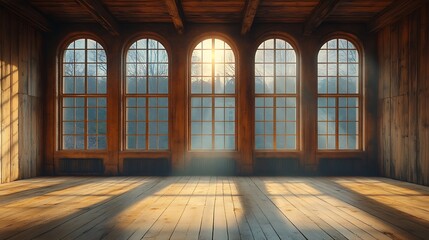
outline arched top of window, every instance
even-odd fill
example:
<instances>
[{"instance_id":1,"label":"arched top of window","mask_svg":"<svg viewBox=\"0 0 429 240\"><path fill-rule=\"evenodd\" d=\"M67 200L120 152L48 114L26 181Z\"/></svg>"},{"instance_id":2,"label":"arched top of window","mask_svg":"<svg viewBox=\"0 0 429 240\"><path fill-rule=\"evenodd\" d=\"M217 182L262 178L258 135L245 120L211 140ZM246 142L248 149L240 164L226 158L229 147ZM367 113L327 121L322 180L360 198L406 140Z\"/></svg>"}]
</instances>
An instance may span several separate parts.
<instances>
[{"instance_id":1,"label":"arched top of window","mask_svg":"<svg viewBox=\"0 0 429 240\"><path fill-rule=\"evenodd\" d=\"M209 32L201 35L197 37L191 41L190 46L190 53L191 55L193 51L197 49L207 48L209 46L210 42L212 42L213 48L219 49L223 48L222 45L223 44L225 45L225 49L231 50L234 56L234 61L236 60L237 54L237 48L234 41L228 36L228 35L216 32ZM204 43L205 41L206 45L200 45Z\"/></svg>"},{"instance_id":2,"label":"arched top of window","mask_svg":"<svg viewBox=\"0 0 429 240\"><path fill-rule=\"evenodd\" d=\"M297 91L296 83L297 71L297 57L296 52L290 43L282 39L277 38L274 38L263 41L259 46L255 54L255 93L260 94L295 94Z\"/></svg>"},{"instance_id":3,"label":"arched top of window","mask_svg":"<svg viewBox=\"0 0 429 240\"><path fill-rule=\"evenodd\" d=\"M317 118L318 130L318 150L358 150L362 149L362 93L361 69L359 53L355 44L347 39L339 37L329 40L323 44L318 53L318 100L317 104L318 110Z\"/></svg>"},{"instance_id":4,"label":"arched top of window","mask_svg":"<svg viewBox=\"0 0 429 240\"><path fill-rule=\"evenodd\" d=\"M76 39L69 43L65 49L104 49L104 48L99 42L95 40L90 37L82 37L84 38L80 38Z\"/></svg>"},{"instance_id":5,"label":"arched top of window","mask_svg":"<svg viewBox=\"0 0 429 240\"><path fill-rule=\"evenodd\" d=\"M168 94L168 77L169 73L168 68L168 53L163 44L154 39L148 38L142 38L131 44L126 53L126 75L127 81L126 94Z\"/></svg>"},{"instance_id":6,"label":"arched top of window","mask_svg":"<svg viewBox=\"0 0 429 240\"><path fill-rule=\"evenodd\" d=\"M331 49L342 50L354 50L359 51L358 47L356 45L353 40L350 40L346 38L340 37L336 37L338 38L334 38L327 41L322 45L321 50Z\"/></svg>"},{"instance_id":7,"label":"arched top of window","mask_svg":"<svg viewBox=\"0 0 429 240\"><path fill-rule=\"evenodd\" d=\"M318 94L358 94L360 91L359 87L360 67L360 61L358 49L356 47L351 41L343 38L336 38L328 41L320 48L318 55L318 75L319 79Z\"/></svg>"},{"instance_id":8,"label":"arched top of window","mask_svg":"<svg viewBox=\"0 0 429 240\"><path fill-rule=\"evenodd\" d=\"M144 50L161 50L167 52L165 46L159 41L155 39L151 38L142 38L136 41L131 44L128 50L132 49L133 50L139 49ZM165 58L160 59L164 62L168 62L168 57L166 58Z\"/></svg>"},{"instance_id":9,"label":"arched top of window","mask_svg":"<svg viewBox=\"0 0 429 240\"><path fill-rule=\"evenodd\" d=\"M235 55L229 44L222 40L214 37L200 41L194 49L191 56L191 94L235 94Z\"/></svg>"},{"instance_id":10,"label":"arched top of window","mask_svg":"<svg viewBox=\"0 0 429 240\"><path fill-rule=\"evenodd\" d=\"M62 74L63 86L62 92L65 94L81 94L85 93L90 94L106 94L107 63L107 59L105 50L97 41L87 38L81 38L74 41L67 45L63 55L63 70Z\"/></svg>"}]
</instances>

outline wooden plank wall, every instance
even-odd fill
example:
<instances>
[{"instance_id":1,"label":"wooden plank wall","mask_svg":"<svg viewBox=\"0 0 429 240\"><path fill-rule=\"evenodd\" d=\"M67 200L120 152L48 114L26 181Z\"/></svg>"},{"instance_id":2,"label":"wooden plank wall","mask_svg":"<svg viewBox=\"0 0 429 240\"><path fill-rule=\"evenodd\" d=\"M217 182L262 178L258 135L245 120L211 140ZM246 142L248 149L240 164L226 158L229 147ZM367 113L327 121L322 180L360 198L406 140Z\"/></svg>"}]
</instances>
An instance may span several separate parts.
<instances>
[{"instance_id":1,"label":"wooden plank wall","mask_svg":"<svg viewBox=\"0 0 429 240\"><path fill-rule=\"evenodd\" d=\"M429 10L429 3L426 6L403 18L398 22L388 26L378 32L378 44L380 73L378 106L379 112L378 122L379 136L379 152L380 170L382 175L393 178L420 184L429 185L429 111L427 107L429 100L429 20L428 16Z\"/></svg>"},{"instance_id":2,"label":"wooden plank wall","mask_svg":"<svg viewBox=\"0 0 429 240\"><path fill-rule=\"evenodd\" d=\"M42 34L27 24L19 20L19 18L0 7L0 53L1 73L0 77L1 81L1 109L0 113L1 125L1 135L0 183L4 183L20 179L37 176L41 167L42 153L41 149L42 145L42 131L41 90L40 86L41 66Z\"/></svg>"}]
</instances>

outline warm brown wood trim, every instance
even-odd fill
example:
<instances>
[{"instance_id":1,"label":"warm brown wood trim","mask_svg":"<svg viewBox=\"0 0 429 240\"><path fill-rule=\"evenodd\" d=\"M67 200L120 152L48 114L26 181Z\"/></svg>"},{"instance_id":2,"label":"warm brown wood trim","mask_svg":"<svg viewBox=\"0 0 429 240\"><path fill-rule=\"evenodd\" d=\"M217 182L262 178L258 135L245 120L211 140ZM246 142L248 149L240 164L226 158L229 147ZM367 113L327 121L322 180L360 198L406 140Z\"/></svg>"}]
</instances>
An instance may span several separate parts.
<instances>
[{"instance_id":1,"label":"warm brown wood trim","mask_svg":"<svg viewBox=\"0 0 429 240\"><path fill-rule=\"evenodd\" d=\"M257 158L291 158L289 157L296 158L301 158L303 154L302 152L298 151L255 151L254 153L254 157Z\"/></svg>"},{"instance_id":2,"label":"warm brown wood trim","mask_svg":"<svg viewBox=\"0 0 429 240\"><path fill-rule=\"evenodd\" d=\"M116 20L113 16L102 4L99 0L76 0L76 2L83 6L92 17L110 33L115 36L119 36L119 29L118 24Z\"/></svg>"},{"instance_id":3,"label":"warm brown wood trim","mask_svg":"<svg viewBox=\"0 0 429 240\"><path fill-rule=\"evenodd\" d=\"M424 4L429 2L428 0L419 0L407 1L397 0L392 3L382 12L375 17L369 24L369 30L372 32L377 31L390 24L391 24L413 12L415 10L420 7Z\"/></svg>"},{"instance_id":4,"label":"warm brown wood trim","mask_svg":"<svg viewBox=\"0 0 429 240\"><path fill-rule=\"evenodd\" d=\"M308 36L314 32L317 28L332 12L339 4L341 0L321 0L318 5L314 8L311 14L307 20L305 24L304 31L304 35Z\"/></svg>"},{"instance_id":5,"label":"warm brown wood trim","mask_svg":"<svg viewBox=\"0 0 429 240\"><path fill-rule=\"evenodd\" d=\"M246 34L250 29L252 25L253 21L257 11L258 6L260 2L260 0L248 0L246 6L246 7L243 18L241 32L242 35Z\"/></svg>"},{"instance_id":6,"label":"warm brown wood trim","mask_svg":"<svg viewBox=\"0 0 429 240\"><path fill-rule=\"evenodd\" d=\"M184 27L183 14L181 8L179 4L176 0L165 0L165 3L167 7L169 14L176 29L178 33L182 34L184 31Z\"/></svg>"},{"instance_id":7,"label":"warm brown wood trim","mask_svg":"<svg viewBox=\"0 0 429 240\"><path fill-rule=\"evenodd\" d=\"M360 158L364 159L366 156L367 155L365 151L358 150L356 151L340 151L336 150L338 151L318 151L317 154L316 153L318 159L323 158Z\"/></svg>"},{"instance_id":8,"label":"warm brown wood trim","mask_svg":"<svg viewBox=\"0 0 429 240\"><path fill-rule=\"evenodd\" d=\"M53 24L45 17L35 9L28 4L23 1L15 0L0 0L0 4L8 9L31 24L43 31L48 32L52 30L53 28Z\"/></svg>"}]
</instances>

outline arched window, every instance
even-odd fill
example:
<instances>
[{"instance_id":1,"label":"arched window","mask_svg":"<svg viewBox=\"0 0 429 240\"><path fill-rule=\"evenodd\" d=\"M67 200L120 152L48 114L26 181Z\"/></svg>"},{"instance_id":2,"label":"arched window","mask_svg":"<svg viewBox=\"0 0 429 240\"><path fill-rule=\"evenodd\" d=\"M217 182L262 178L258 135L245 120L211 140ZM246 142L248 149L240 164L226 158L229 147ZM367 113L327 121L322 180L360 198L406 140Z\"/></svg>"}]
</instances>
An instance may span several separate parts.
<instances>
[{"instance_id":1,"label":"arched window","mask_svg":"<svg viewBox=\"0 0 429 240\"><path fill-rule=\"evenodd\" d=\"M318 126L318 149L321 150L335 149L352 150L360 149L361 129L361 83L359 54L354 44L346 39L337 38L327 41L321 48L318 55L318 112L317 116Z\"/></svg>"},{"instance_id":2,"label":"arched window","mask_svg":"<svg viewBox=\"0 0 429 240\"><path fill-rule=\"evenodd\" d=\"M222 40L214 38L209 38L199 43L192 52L191 67L190 101L191 105L190 110L190 136L191 150L236 150L236 110L235 57L233 52L229 45Z\"/></svg>"},{"instance_id":3,"label":"arched window","mask_svg":"<svg viewBox=\"0 0 429 240\"><path fill-rule=\"evenodd\" d=\"M144 38L134 42L127 51L126 62L125 111L125 148L129 150L135 149L144 150L165 150L169 148L168 139L169 128L168 119L168 91L169 74L168 67L168 55L166 50L162 44L156 40Z\"/></svg>"},{"instance_id":4,"label":"arched window","mask_svg":"<svg viewBox=\"0 0 429 240\"><path fill-rule=\"evenodd\" d=\"M258 150L296 150L298 147L298 116L297 112L299 82L297 78L297 60L296 53L292 46L284 40L280 39L269 39L260 44L255 55L255 148Z\"/></svg>"},{"instance_id":5,"label":"arched window","mask_svg":"<svg viewBox=\"0 0 429 240\"><path fill-rule=\"evenodd\" d=\"M106 99L107 61L105 52L102 46L94 40L83 38L74 41L68 45L63 54L59 96L60 104L60 143L61 149L106 149L107 145L106 132L106 119L107 115L106 110L107 108Z\"/></svg>"}]
</instances>

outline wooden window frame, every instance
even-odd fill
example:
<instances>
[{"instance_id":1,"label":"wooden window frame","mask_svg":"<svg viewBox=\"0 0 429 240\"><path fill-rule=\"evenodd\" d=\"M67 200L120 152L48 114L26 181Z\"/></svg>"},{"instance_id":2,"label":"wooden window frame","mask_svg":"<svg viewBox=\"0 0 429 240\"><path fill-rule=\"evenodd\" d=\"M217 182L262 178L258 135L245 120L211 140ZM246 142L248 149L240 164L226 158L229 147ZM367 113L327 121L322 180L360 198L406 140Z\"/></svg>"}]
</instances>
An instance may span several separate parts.
<instances>
[{"instance_id":1,"label":"wooden window frame","mask_svg":"<svg viewBox=\"0 0 429 240\"><path fill-rule=\"evenodd\" d=\"M108 148L108 130L107 126L108 122L107 118L108 112L107 96L108 94L108 63L107 52L104 46L100 42L100 41L90 36L82 35L69 40L64 44L60 51L59 57L58 87L58 102L57 106L58 112L57 114L58 118L57 128L58 132L57 150L66 152L83 151L87 152L91 151L96 152L105 152ZM65 53L70 45L79 40L84 40L85 44L85 48L76 48L79 50L85 50L85 62L81 63L76 61L70 62L74 65L79 64L85 64L85 76L79 76L85 79L84 93L64 93L64 66L67 62L64 61ZM106 58L106 62L101 62L95 61L94 64L98 64L101 63L106 65L106 76L101 76L106 78L106 93L86 93L88 88L87 84L88 80L87 70L88 61L87 57L88 45L88 40L91 40L102 47L100 50L104 51ZM105 98L106 106L101 108L106 108L106 119L102 122L105 122L106 128L105 134L103 134L106 140L106 148L88 148L88 136L98 136L101 134L88 134L88 122L94 122L88 120L88 109L93 107L88 106L88 99L93 98L97 99L96 103L98 106L98 98ZM84 134L64 134L63 129L64 118L63 113L64 105L63 107L64 98L72 98L75 100L78 98L83 98L84 102L82 107L84 111L84 116L83 121L69 121L72 122L82 122L84 126ZM83 148L72 148L68 149L64 148L63 135L78 136L83 136L84 140L84 144ZM69 77L74 78L78 76L74 75ZM99 77L97 74L92 77ZM73 51L77 50L73 47ZM99 121L96 121L98 126ZM97 84L96 89L99 88ZM100 109L97 106L96 109ZM95 48L96 50L100 49ZM76 138L75 143L76 145Z\"/></svg>"},{"instance_id":2,"label":"wooden window frame","mask_svg":"<svg viewBox=\"0 0 429 240\"><path fill-rule=\"evenodd\" d=\"M148 35L144 35L134 39L126 46L123 57L123 75L121 84L122 88L121 95L121 112L122 118L121 125L121 149L126 152L133 153L131 152L156 153L169 152L171 147L170 140L171 142L171 119L170 114L171 102L171 88L170 84L171 72L170 56L169 51L163 41L156 36ZM167 74L167 79L168 89L167 93L149 93L149 80L148 67L146 67L146 72L144 76L146 79L146 93L127 93L127 76L128 78L127 69L128 63L127 59L128 53L132 45L141 40L145 40L146 44L150 40L154 40L164 48L158 48L155 50L165 50L167 57L167 62L165 63L168 67ZM168 129L167 138L167 148L163 149L149 149L149 135L155 135L153 134L149 134L149 122L166 122L164 121L153 121L149 121L149 108L154 108L159 109L159 106L153 107L149 107L149 99L154 99L155 97L158 101L159 98L167 98L167 122ZM130 134L132 135L145 137L145 148L128 148L127 143L127 122L139 122L138 120L132 121L127 121L127 108L139 108L137 107L127 107L127 98L141 98L145 99L145 134ZM149 65L149 64L147 55L145 64ZM152 64L158 65L161 62L157 62ZM164 136L162 133L162 135L156 134L156 136ZM146 52L148 51L148 47L145 48ZM137 64L137 62L132 62L132 64ZM159 78L159 75L154 76Z\"/></svg>"},{"instance_id":3,"label":"wooden window frame","mask_svg":"<svg viewBox=\"0 0 429 240\"><path fill-rule=\"evenodd\" d=\"M332 40L336 40L337 44L336 48L332 49L337 51L335 66L336 64L336 78L337 76L336 87L337 93L319 93L318 89L316 90L317 94L316 101L316 143L316 151L321 153L336 152L363 152L364 150L364 110L364 91L363 84L364 80L363 71L363 51L359 42L355 39L353 37L340 35L333 35L322 44L318 51L316 56L317 62L316 61L317 71L317 79L316 83L318 84L319 72L319 62L318 58L320 51L325 44ZM339 50L344 50L346 49L339 48L339 41L340 39L352 44L358 55L357 61L358 69L357 73L358 87L358 93L339 93L339 77L340 79L339 70ZM347 136L350 134L339 134L339 123L344 122L349 123L349 121L339 121L339 108L344 108L349 109L349 106L343 107L339 106L339 98L357 98L358 105L357 110L358 115L357 122L358 129L357 134L356 149L346 148L339 148L339 135ZM319 124L318 115L318 102L319 98L335 98L335 148L328 148L320 149L318 142L318 122ZM328 67L329 61L320 62ZM327 78L327 89L328 87L328 82L329 74L327 73L325 77ZM348 45L346 51L349 50ZM348 60L345 64L349 64ZM328 133L323 135L328 136ZM329 48L325 49L329 51ZM349 78L349 75L345 76Z\"/></svg>"},{"instance_id":4,"label":"wooden window frame","mask_svg":"<svg viewBox=\"0 0 429 240\"><path fill-rule=\"evenodd\" d=\"M299 62L300 56L297 48L293 41L286 37L280 36L271 36L265 39L258 44L254 55L254 59L253 63L254 67L254 73L255 73L256 69L256 54L262 44L269 40L274 40L274 45L272 50L274 51L274 63L273 61L274 68L273 70L275 79L276 75L276 69L277 65L276 56L276 51L275 40L282 40L293 48L289 49L294 51L296 60L294 63L296 66L296 71L295 75L296 81L296 92L292 94L293 93L276 93L276 82L274 78L274 85L273 93L256 93L255 87L253 90L253 97L255 104L253 107L253 133L254 143L253 150L260 153L267 152L297 152L301 150L301 90L300 66ZM295 137L295 149L286 149L288 148L279 149L277 148L276 139L277 134L276 129L276 98L295 98L295 119L296 128ZM256 116L256 98L264 98L264 102L266 98L273 98L273 122L273 149L265 148L256 148ZM253 86L256 82L256 73L254 76ZM286 123L290 121L285 120L281 121ZM284 134L285 138L289 134ZM260 135L266 136L266 133ZM260 122L266 122L265 120L263 121L257 121ZM285 64L289 64L286 61ZM289 77L286 74L285 77ZM267 107L263 107L264 110ZM286 105L284 108L287 109ZM265 59L264 62L265 65Z\"/></svg>"},{"instance_id":5,"label":"wooden window frame","mask_svg":"<svg viewBox=\"0 0 429 240\"><path fill-rule=\"evenodd\" d=\"M239 99L237 75L237 56L236 52L228 40L215 34L201 38L193 46L189 55L188 62L189 76L187 80L188 84L188 107L187 135L188 149L189 152L213 152L217 153L228 152L237 152L239 148L238 138L239 140L238 131L238 101ZM211 110L212 120L210 121L212 126L212 134L194 134L200 136L211 135L212 141L211 148L203 149L192 149L192 127L191 129L192 121L192 98L211 98ZM235 112L234 117L234 142L235 147L232 149L215 149L215 122L222 122L224 123L232 121L215 121L215 98L234 98L235 103L234 108ZM199 44L208 39L212 39L212 45L211 52L212 56L211 67L211 86L212 90L211 93L192 93L192 69L193 63L192 56L194 51ZM215 48L215 40L221 40L230 47L234 57L234 93L215 93L215 68L216 62L213 60ZM197 63L200 64L205 64L204 60ZM221 136L227 136L225 133ZM223 109L226 109L225 104ZM205 122L202 120L198 122ZM224 61L223 64L227 64ZM200 77L205 77L201 75Z\"/></svg>"}]
</instances>

